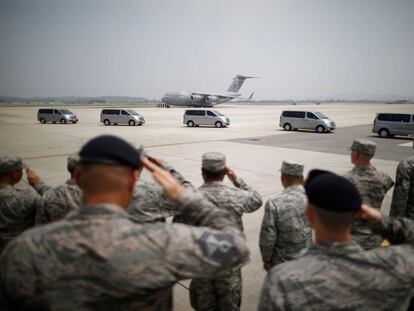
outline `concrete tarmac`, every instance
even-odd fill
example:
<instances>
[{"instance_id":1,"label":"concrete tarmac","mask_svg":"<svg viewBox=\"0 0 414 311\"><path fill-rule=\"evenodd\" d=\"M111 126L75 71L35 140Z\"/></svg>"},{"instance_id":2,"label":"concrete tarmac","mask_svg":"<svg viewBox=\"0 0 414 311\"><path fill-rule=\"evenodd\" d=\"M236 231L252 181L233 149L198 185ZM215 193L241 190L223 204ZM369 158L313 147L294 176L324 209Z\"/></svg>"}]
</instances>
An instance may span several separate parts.
<instances>
[{"instance_id":1,"label":"concrete tarmac","mask_svg":"<svg viewBox=\"0 0 414 311\"><path fill-rule=\"evenodd\" d=\"M67 155L77 151L89 139L98 135L109 134L120 136L136 146L144 145L149 154L165 159L190 180L197 187L202 184L200 169L201 155L208 151L218 151L226 154L228 164L248 183L260 192L265 202L268 197L281 191L279 168L283 160L294 160L305 164L305 173L314 168L321 168L342 174L352 168L348 149L354 138L365 138L373 140L377 143L378 153L372 164L395 179L396 166L399 160L413 153L409 139L405 138L382 139L370 132L376 112L414 112L414 105L365 104L345 104L297 105L220 105L215 108L231 119L231 127L218 129L203 127L189 128L182 124L184 108L136 108L146 118L146 124L142 126L104 126L98 122L101 107L75 106L70 109L78 115L79 123L74 125L48 124L43 125L36 121L37 107L0 107L0 133L1 155L13 154L22 157L29 166L38 172L45 182L53 186L63 183L69 176L65 169ZM251 253L251 260L243 269L243 295L242 310L256 310L261 288L265 276L258 246L258 236L263 215L263 207L257 212L243 216L247 240ZM307 109L320 111L335 120L338 128L334 133L320 134L304 131L285 132L278 127L280 112L286 109ZM175 285L174 302L175 310L190 310L187 287L189 282L184 280L181 285ZM388 213L392 193L392 189L387 195L383 204L383 212ZM149 175L145 172L142 178L149 179ZM134 108L126 103L125 108Z\"/></svg>"}]
</instances>

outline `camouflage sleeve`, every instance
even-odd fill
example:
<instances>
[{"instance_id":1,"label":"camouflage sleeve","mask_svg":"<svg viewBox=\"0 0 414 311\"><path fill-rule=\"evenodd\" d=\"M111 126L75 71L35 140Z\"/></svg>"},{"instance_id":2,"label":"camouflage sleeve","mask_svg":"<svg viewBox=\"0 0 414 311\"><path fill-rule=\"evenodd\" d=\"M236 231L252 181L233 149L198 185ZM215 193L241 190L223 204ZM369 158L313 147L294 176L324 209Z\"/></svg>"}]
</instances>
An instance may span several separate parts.
<instances>
[{"instance_id":1,"label":"camouflage sleeve","mask_svg":"<svg viewBox=\"0 0 414 311\"><path fill-rule=\"evenodd\" d=\"M190 181L186 179L185 178L182 174L177 171L169 164L165 162L164 163L162 166L162 168L170 172L177 181L185 188L190 189L194 189L194 187Z\"/></svg>"},{"instance_id":2,"label":"camouflage sleeve","mask_svg":"<svg viewBox=\"0 0 414 311\"><path fill-rule=\"evenodd\" d=\"M414 221L409 219L403 218L392 218L384 216L382 220L379 224L373 225L370 226L373 232L380 234L392 244L409 244L414 245Z\"/></svg>"},{"instance_id":3,"label":"camouflage sleeve","mask_svg":"<svg viewBox=\"0 0 414 311\"><path fill-rule=\"evenodd\" d=\"M404 217L406 213L406 209L409 196L410 186L410 179L405 168L404 163L401 161L397 167L396 174L396 180L392 200L390 211L390 216L395 217Z\"/></svg>"},{"instance_id":4,"label":"camouflage sleeve","mask_svg":"<svg viewBox=\"0 0 414 311\"><path fill-rule=\"evenodd\" d=\"M273 252L275 243L277 238L277 231L276 224L277 218L276 209L272 205L271 201L269 200L266 202L264 214L261 227L259 241L259 245L263 262L271 262Z\"/></svg>"},{"instance_id":5,"label":"camouflage sleeve","mask_svg":"<svg viewBox=\"0 0 414 311\"><path fill-rule=\"evenodd\" d=\"M180 214L187 218L191 219L192 224L196 226L205 226L210 228L234 233L243 236L236 224L231 221L227 211L216 207L201 195L190 190L186 190L177 201L179 211L180 209Z\"/></svg>"},{"instance_id":6,"label":"camouflage sleeve","mask_svg":"<svg viewBox=\"0 0 414 311\"><path fill-rule=\"evenodd\" d=\"M237 177L233 184L236 187L246 191L246 196L245 201L243 205L243 212L246 213L250 213L255 211L260 208L263 202L262 203L262 198L260 194L250 186L245 183L245 182L242 178L238 177Z\"/></svg>"},{"instance_id":7,"label":"camouflage sleeve","mask_svg":"<svg viewBox=\"0 0 414 311\"><path fill-rule=\"evenodd\" d=\"M392 178L391 177L387 175L386 178L387 179L386 183L387 191L393 187L394 186L394 182Z\"/></svg>"},{"instance_id":8,"label":"camouflage sleeve","mask_svg":"<svg viewBox=\"0 0 414 311\"><path fill-rule=\"evenodd\" d=\"M41 195L42 195L47 191L50 189L54 188L53 187L46 185L44 182L40 180L40 181L33 185L33 188Z\"/></svg>"},{"instance_id":9,"label":"camouflage sleeve","mask_svg":"<svg viewBox=\"0 0 414 311\"><path fill-rule=\"evenodd\" d=\"M168 238L164 239L165 244L160 246L163 251L163 262L159 265L171 272L175 281L192 278L196 278L211 277L226 270L237 268L247 262L249 256L249 252L244 238L237 234L229 233L225 226L222 230L215 230L204 227L193 227L181 224L171 224L167 234Z\"/></svg>"},{"instance_id":10,"label":"camouflage sleeve","mask_svg":"<svg viewBox=\"0 0 414 311\"><path fill-rule=\"evenodd\" d=\"M262 311L286 310L290 308L284 308L285 302L284 304L284 299L283 290L279 286L277 282L277 278L272 278L272 271L267 274L264 282L259 300L258 311ZM272 281L276 279L276 282Z\"/></svg>"}]
</instances>

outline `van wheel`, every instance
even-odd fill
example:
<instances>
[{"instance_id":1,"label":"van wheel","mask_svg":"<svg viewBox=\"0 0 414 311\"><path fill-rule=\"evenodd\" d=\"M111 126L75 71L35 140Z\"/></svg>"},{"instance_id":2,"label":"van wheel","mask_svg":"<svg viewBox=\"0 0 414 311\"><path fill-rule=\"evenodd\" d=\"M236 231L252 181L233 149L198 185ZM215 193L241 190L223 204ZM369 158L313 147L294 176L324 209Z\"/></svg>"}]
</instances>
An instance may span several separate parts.
<instances>
[{"instance_id":1,"label":"van wheel","mask_svg":"<svg viewBox=\"0 0 414 311\"><path fill-rule=\"evenodd\" d=\"M110 125L110 121L107 119L105 119L103 123L105 123L103 124L107 126Z\"/></svg>"},{"instance_id":2,"label":"van wheel","mask_svg":"<svg viewBox=\"0 0 414 311\"><path fill-rule=\"evenodd\" d=\"M321 125L320 125L316 127L316 131L319 133L324 133L325 132L325 128Z\"/></svg>"},{"instance_id":3,"label":"van wheel","mask_svg":"<svg viewBox=\"0 0 414 311\"><path fill-rule=\"evenodd\" d=\"M215 125L217 128L221 128L223 126L222 122L218 121L215 123Z\"/></svg>"},{"instance_id":4,"label":"van wheel","mask_svg":"<svg viewBox=\"0 0 414 311\"><path fill-rule=\"evenodd\" d=\"M388 130L386 129L381 129L378 133L380 137L385 138L390 136L390 134Z\"/></svg>"},{"instance_id":5,"label":"van wheel","mask_svg":"<svg viewBox=\"0 0 414 311\"><path fill-rule=\"evenodd\" d=\"M131 120L127 123L131 126L135 126L135 121L133 120Z\"/></svg>"},{"instance_id":6,"label":"van wheel","mask_svg":"<svg viewBox=\"0 0 414 311\"><path fill-rule=\"evenodd\" d=\"M61 119L60 122L62 124L66 124L67 123L65 119Z\"/></svg>"},{"instance_id":7,"label":"van wheel","mask_svg":"<svg viewBox=\"0 0 414 311\"><path fill-rule=\"evenodd\" d=\"M292 127L289 123L286 123L286 125L285 123L283 127L285 131L289 131L293 128Z\"/></svg>"},{"instance_id":8,"label":"van wheel","mask_svg":"<svg viewBox=\"0 0 414 311\"><path fill-rule=\"evenodd\" d=\"M188 121L187 124L188 127L194 127L194 122L192 121Z\"/></svg>"},{"instance_id":9,"label":"van wheel","mask_svg":"<svg viewBox=\"0 0 414 311\"><path fill-rule=\"evenodd\" d=\"M47 121L43 118L39 118L41 119L39 120L41 124L45 124L46 122Z\"/></svg>"}]
</instances>

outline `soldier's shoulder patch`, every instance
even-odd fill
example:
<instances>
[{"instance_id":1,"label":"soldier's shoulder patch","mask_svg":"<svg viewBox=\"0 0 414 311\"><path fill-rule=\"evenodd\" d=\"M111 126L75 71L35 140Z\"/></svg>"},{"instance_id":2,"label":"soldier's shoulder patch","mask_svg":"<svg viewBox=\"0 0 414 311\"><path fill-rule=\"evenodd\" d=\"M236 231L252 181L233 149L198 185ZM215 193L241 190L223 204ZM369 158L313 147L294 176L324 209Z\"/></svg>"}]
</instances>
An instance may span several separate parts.
<instances>
[{"instance_id":1,"label":"soldier's shoulder patch","mask_svg":"<svg viewBox=\"0 0 414 311\"><path fill-rule=\"evenodd\" d=\"M205 256L210 259L217 262L223 262L237 254L237 250L234 246L234 240L230 235L226 234L220 234L204 233L199 240L200 246L204 255Z\"/></svg>"}]
</instances>

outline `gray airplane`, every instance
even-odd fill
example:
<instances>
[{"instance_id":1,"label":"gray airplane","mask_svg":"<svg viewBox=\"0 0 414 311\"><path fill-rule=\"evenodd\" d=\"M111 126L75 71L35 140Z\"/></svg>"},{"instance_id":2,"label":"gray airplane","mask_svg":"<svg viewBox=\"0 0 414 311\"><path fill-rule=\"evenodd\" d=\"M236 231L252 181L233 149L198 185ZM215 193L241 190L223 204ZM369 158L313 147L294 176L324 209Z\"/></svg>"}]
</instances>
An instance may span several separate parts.
<instances>
[{"instance_id":1,"label":"gray airplane","mask_svg":"<svg viewBox=\"0 0 414 311\"><path fill-rule=\"evenodd\" d=\"M242 99L246 99L250 100L253 96L254 92L247 98L241 98L242 94L238 93L245 80L251 78L256 78L250 76L236 75L233 79L233 81L230 86L225 93L217 94L219 93L192 92L187 92L183 91L166 93L162 98L162 102L168 105L182 106L205 107L212 107L218 104L226 102L235 98Z\"/></svg>"}]
</instances>

